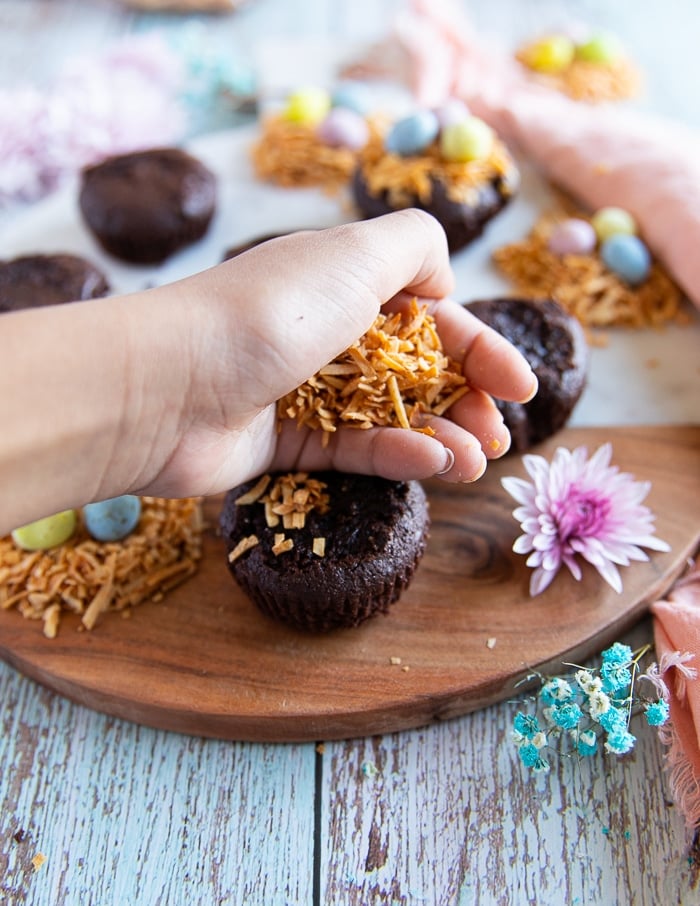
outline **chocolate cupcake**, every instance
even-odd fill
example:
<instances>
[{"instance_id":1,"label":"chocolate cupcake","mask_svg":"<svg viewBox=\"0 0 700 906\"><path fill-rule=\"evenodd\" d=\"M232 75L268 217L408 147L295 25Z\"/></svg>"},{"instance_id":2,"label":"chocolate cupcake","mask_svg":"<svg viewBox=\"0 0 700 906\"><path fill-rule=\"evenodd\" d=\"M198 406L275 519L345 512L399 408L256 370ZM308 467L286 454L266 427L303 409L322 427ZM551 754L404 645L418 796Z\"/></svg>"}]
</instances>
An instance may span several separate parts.
<instances>
[{"instance_id":1,"label":"chocolate cupcake","mask_svg":"<svg viewBox=\"0 0 700 906\"><path fill-rule=\"evenodd\" d=\"M10 260L0 261L0 313L29 308L33 308L102 297L109 293L110 287L104 273L84 258L70 254L38 255L21 256Z\"/></svg>"},{"instance_id":2,"label":"chocolate cupcake","mask_svg":"<svg viewBox=\"0 0 700 906\"><path fill-rule=\"evenodd\" d=\"M286 474L275 474L240 486L227 493L221 517L221 527L227 545L229 569L237 582L263 613L295 628L316 633L356 626L376 614L386 612L408 585L426 546L429 521L426 496L420 484L332 472Z\"/></svg>"},{"instance_id":3,"label":"chocolate cupcake","mask_svg":"<svg viewBox=\"0 0 700 906\"><path fill-rule=\"evenodd\" d=\"M362 153L353 177L352 190L355 203L363 217L374 217L405 208L419 208L433 215L443 225L451 253L461 249L480 236L485 227L509 202L519 187L519 172L506 147L483 121L468 114L464 105L453 105L441 112L422 111L397 122L383 139L374 137Z\"/></svg>"},{"instance_id":4,"label":"chocolate cupcake","mask_svg":"<svg viewBox=\"0 0 700 906\"><path fill-rule=\"evenodd\" d=\"M199 240L207 231L215 210L216 200L216 176L201 162L178 148L160 148L114 156L83 170L79 202L84 221L105 250L117 258L136 264L159 264L177 251Z\"/></svg>"},{"instance_id":5,"label":"chocolate cupcake","mask_svg":"<svg viewBox=\"0 0 700 906\"><path fill-rule=\"evenodd\" d=\"M585 387L588 365L588 348L580 323L553 300L501 299L473 301L467 305L468 310L508 339L524 355L537 377L540 386L535 397L525 404L495 400L512 437L511 451L523 452L560 430L568 420Z\"/></svg>"}]
</instances>

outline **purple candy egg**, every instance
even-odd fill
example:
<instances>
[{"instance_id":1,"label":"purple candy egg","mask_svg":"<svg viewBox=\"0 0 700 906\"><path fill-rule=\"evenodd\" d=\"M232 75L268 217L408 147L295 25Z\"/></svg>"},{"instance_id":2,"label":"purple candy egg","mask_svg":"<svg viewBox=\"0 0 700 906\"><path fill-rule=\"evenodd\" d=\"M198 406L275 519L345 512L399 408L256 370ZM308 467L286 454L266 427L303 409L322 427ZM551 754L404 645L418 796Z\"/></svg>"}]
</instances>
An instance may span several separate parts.
<instances>
[{"instance_id":1,"label":"purple candy egg","mask_svg":"<svg viewBox=\"0 0 700 906\"><path fill-rule=\"evenodd\" d=\"M559 256L570 255L584 255L589 254L595 249L597 240L595 231L591 224L584 220L571 217L555 226L549 238L548 245L550 251Z\"/></svg>"},{"instance_id":2,"label":"purple candy egg","mask_svg":"<svg viewBox=\"0 0 700 906\"><path fill-rule=\"evenodd\" d=\"M457 123L462 122L470 117L470 111L466 104L462 101L456 98L452 98L447 101L441 106L435 110L438 121L441 128Z\"/></svg>"},{"instance_id":3,"label":"purple candy egg","mask_svg":"<svg viewBox=\"0 0 700 906\"><path fill-rule=\"evenodd\" d=\"M356 112L346 107L337 107L332 109L319 126L317 133L321 141L332 147L343 147L353 150L359 150L367 143L369 136L369 128L364 118Z\"/></svg>"}]
</instances>

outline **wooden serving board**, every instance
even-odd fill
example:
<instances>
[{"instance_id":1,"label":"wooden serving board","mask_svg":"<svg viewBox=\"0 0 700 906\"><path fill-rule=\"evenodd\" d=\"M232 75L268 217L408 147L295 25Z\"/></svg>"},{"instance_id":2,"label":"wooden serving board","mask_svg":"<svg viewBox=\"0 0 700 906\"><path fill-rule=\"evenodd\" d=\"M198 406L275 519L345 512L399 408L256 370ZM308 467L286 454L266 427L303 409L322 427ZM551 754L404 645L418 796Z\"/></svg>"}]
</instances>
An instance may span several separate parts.
<instances>
[{"instance_id":1,"label":"wooden serving board","mask_svg":"<svg viewBox=\"0 0 700 906\"><path fill-rule=\"evenodd\" d=\"M619 596L586 564L581 583L562 571L547 591L533 600L528 593L530 570L510 548L520 528L511 515L515 503L499 484L503 475L526 475L518 455L491 464L485 477L471 486L427 481L432 523L428 548L410 587L387 616L380 616L355 629L315 637L289 630L261 615L228 575L223 542L215 533L221 498L207 500L206 511L210 524L199 574L157 603L141 604L127 621L111 613L91 632L77 632L77 618L63 618L58 639L44 639L40 625L11 612L0 612L0 656L30 677L88 707L147 725L202 736L259 741L309 741L377 734L418 726L465 713L512 695L518 682L534 667L544 672L562 673L561 661L582 661L619 637L670 587L700 543L700 427L566 429L537 450L550 458L556 446L587 446L590 452L609 439L613 444L613 464L653 484L645 502L655 514L657 532L673 549L622 569L624 592Z\"/></svg>"}]
</instances>

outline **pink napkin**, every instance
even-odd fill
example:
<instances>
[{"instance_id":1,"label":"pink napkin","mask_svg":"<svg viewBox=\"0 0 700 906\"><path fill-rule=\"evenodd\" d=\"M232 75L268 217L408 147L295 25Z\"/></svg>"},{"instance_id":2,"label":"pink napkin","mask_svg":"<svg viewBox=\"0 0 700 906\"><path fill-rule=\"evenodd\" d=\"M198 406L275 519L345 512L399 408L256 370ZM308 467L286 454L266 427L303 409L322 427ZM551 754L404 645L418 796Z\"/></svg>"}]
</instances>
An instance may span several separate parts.
<instances>
[{"instance_id":1,"label":"pink napkin","mask_svg":"<svg viewBox=\"0 0 700 906\"><path fill-rule=\"evenodd\" d=\"M591 209L612 205L627 208L636 218L646 241L696 306L700 306L700 154L700 134L680 124L654 115L635 111L619 103L588 105L535 82L514 59L511 51L477 36L453 0L412 0L396 19L393 39L403 52L405 72L419 104L434 107L453 95L463 98L471 109L542 168L546 175Z\"/></svg>"},{"instance_id":2,"label":"pink napkin","mask_svg":"<svg viewBox=\"0 0 700 906\"><path fill-rule=\"evenodd\" d=\"M677 582L666 600L658 601L653 605L655 642L660 674L669 688L670 722L659 728L661 741L667 746L666 760L672 793L690 827L700 827L700 685L694 665L700 666L700 559L687 574Z\"/></svg>"}]
</instances>

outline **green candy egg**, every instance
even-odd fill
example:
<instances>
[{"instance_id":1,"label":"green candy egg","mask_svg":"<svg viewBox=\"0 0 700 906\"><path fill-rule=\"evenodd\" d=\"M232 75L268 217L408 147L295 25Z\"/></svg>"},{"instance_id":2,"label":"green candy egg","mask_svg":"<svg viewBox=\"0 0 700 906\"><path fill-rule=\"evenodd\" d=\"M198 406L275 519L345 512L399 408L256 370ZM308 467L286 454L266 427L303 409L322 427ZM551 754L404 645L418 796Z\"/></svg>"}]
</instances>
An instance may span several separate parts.
<instances>
[{"instance_id":1,"label":"green candy egg","mask_svg":"<svg viewBox=\"0 0 700 906\"><path fill-rule=\"evenodd\" d=\"M543 38L532 45L527 52L527 63L531 69L544 73L559 73L569 67L574 58L576 50L573 40L565 35L554 34Z\"/></svg>"},{"instance_id":2,"label":"green candy egg","mask_svg":"<svg viewBox=\"0 0 700 906\"><path fill-rule=\"evenodd\" d=\"M27 551L34 551L45 550L60 545L69 539L75 531L77 523L77 515L75 510L70 509L38 520L16 529L12 533L12 539L17 546Z\"/></svg>"},{"instance_id":3,"label":"green candy egg","mask_svg":"<svg viewBox=\"0 0 700 906\"><path fill-rule=\"evenodd\" d=\"M305 88L293 92L287 100L284 116L286 120L303 125L316 126L325 118L331 107L331 98L329 93L323 89L311 88Z\"/></svg>"},{"instance_id":4,"label":"green candy egg","mask_svg":"<svg viewBox=\"0 0 700 906\"><path fill-rule=\"evenodd\" d=\"M443 128L440 138L441 154L446 160L456 162L465 162L487 158L491 152L494 140L493 130L480 118L470 116L465 120L447 125Z\"/></svg>"},{"instance_id":5,"label":"green candy egg","mask_svg":"<svg viewBox=\"0 0 700 906\"><path fill-rule=\"evenodd\" d=\"M576 58L583 61L605 65L610 65L620 58L622 54L622 47L620 42L615 36L608 34L597 34L592 36L586 41L577 46L575 52Z\"/></svg>"},{"instance_id":6,"label":"green candy egg","mask_svg":"<svg viewBox=\"0 0 700 906\"><path fill-rule=\"evenodd\" d=\"M637 231L637 225L635 220L629 212L619 207L609 206L598 210L591 219L591 223L596 233L598 239L601 243L611 236L619 234L628 235L634 235Z\"/></svg>"}]
</instances>

